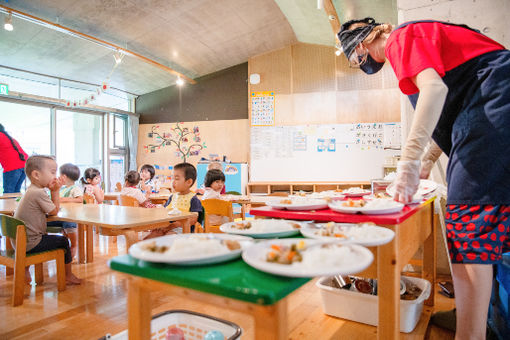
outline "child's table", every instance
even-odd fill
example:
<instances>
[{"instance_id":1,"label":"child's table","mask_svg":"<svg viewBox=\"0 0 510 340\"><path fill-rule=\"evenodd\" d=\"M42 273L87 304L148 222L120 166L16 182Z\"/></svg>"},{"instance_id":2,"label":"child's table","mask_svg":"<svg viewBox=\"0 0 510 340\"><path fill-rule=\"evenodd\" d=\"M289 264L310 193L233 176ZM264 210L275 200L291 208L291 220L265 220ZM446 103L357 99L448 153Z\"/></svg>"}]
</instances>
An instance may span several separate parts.
<instances>
[{"instance_id":1,"label":"child's table","mask_svg":"<svg viewBox=\"0 0 510 340\"><path fill-rule=\"evenodd\" d=\"M241 259L214 265L185 267L151 263L135 259L128 255L116 257L110 260L110 267L114 270L132 275L128 281L128 329L129 339L150 339L151 302L150 293L156 289L164 289L171 294L176 295L222 307L226 309L235 310L252 315L255 321L255 338L259 340L287 339L287 296L295 290L307 283L310 279L302 278L287 278L264 273L249 266Z\"/></svg>"},{"instance_id":2,"label":"child's table","mask_svg":"<svg viewBox=\"0 0 510 340\"><path fill-rule=\"evenodd\" d=\"M19 193L5 193L1 195L0 194L0 199L8 199L21 197L24 194L17 192Z\"/></svg>"},{"instance_id":3,"label":"child's table","mask_svg":"<svg viewBox=\"0 0 510 340\"><path fill-rule=\"evenodd\" d=\"M399 339L400 329L400 272L423 244L423 256L422 277L430 282L435 288L436 270L436 235L437 219L434 214L434 197L420 204L408 205L400 213L381 215L367 215L338 213L328 209L313 211L296 211L278 210L267 207L254 208L250 210L250 214L260 217L267 217L300 220L312 220L320 222L344 222L348 223L371 222L392 229L395 233L394 240L384 245L376 247L370 247L374 254L374 261L368 269L355 275L363 277L378 279L378 302L379 321L377 331L377 339ZM424 304L434 306L434 292ZM428 313L425 317L431 317Z\"/></svg>"},{"instance_id":4,"label":"child's table","mask_svg":"<svg viewBox=\"0 0 510 340\"><path fill-rule=\"evenodd\" d=\"M1 199L0 202L0 212L1 214L12 215L14 214L14 212L18 205L18 203L15 198L10 198L12 199Z\"/></svg>"},{"instance_id":5,"label":"child's table","mask_svg":"<svg viewBox=\"0 0 510 340\"><path fill-rule=\"evenodd\" d=\"M128 207L115 205L95 204L67 203L63 203L57 216L50 216L47 221L64 221L78 223L78 253L79 263L93 262L93 236L92 227L95 226L99 228L100 234L107 236L116 236L123 235L126 239L126 249L138 241L138 237L137 232L150 230L160 228L167 226L169 222L180 221L184 221L183 233L190 233L190 228L189 219L196 216L196 213L169 215L168 210L161 208L156 208L150 209L138 207Z\"/></svg>"}]
</instances>

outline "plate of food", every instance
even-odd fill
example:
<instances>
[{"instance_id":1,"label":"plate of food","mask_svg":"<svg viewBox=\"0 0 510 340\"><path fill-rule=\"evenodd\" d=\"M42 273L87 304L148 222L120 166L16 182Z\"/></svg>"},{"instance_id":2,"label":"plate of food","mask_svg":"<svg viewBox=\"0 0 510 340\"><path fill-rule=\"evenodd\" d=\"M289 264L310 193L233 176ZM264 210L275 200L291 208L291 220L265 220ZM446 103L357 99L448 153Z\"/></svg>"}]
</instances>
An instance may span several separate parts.
<instances>
[{"instance_id":1,"label":"plate of food","mask_svg":"<svg viewBox=\"0 0 510 340\"><path fill-rule=\"evenodd\" d=\"M365 246L376 246L388 243L394 238L394 232L388 228L378 226L373 223L361 223L357 224L328 222L330 223L320 223L315 224L309 223L300 229L303 236L314 239L331 240L338 240L343 243L353 243Z\"/></svg>"},{"instance_id":2,"label":"plate of food","mask_svg":"<svg viewBox=\"0 0 510 340\"><path fill-rule=\"evenodd\" d=\"M364 189L360 187L352 187L342 191L342 194L346 197L360 197L371 194L371 190Z\"/></svg>"},{"instance_id":3,"label":"plate of food","mask_svg":"<svg viewBox=\"0 0 510 340\"><path fill-rule=\"evenodd\" d=\"M344 195L340 192L333 190L328 190L326 191L309 193L299 192L293 195L289 196L290 198L299 197L304 197L314 199L322 199L329 203L330 201L335 200L341 200L345 198L345 195Z\"/></svg>"},{"instance_id":4,"label":"plate of food","mask_svg":"<svg viewBox=\"0 0 510 340\"><path fill-rule=\"evenodd\" d=\"M413 201L414 201L416 196L421 198L433 192L437 189L437 183L433 181L429 180L421 179L419 185L418 189L416 193L413 197ZM392 197L394 196L395 192L395 187L392 182L386 189L386 192Z\"/></svg>"},{"instance_id":5,"label":"plate of food","mask_svg":"<svg viewBox=\"0 0 510 340\"><path fill-rule=\"evenodd\" d=\"M387 214L399 212L403 209L405 205L401 203L395 201L391 199L386 199L382 199L364 200L365 199L353 200L349 199L345 201L336 201L332 202L328 205L331 210L339 212L350 214L355 214L359 212L366 214Z\"/></svg>"},{"instance_id":6,"label":"plate of food","mask_svg":"<svg viewBox=\"0 0 510 340\"><path fill-rule=\"evenodd\" d=\"M371 251L364 247L356 244L341 244L337 242L307 239L284 239L280 240L269 240L255 244L243 251L242 259L249 265L257 269L268 273L290 277L309 277L343 275L347 275L360 272L367 268L373 262L373 255Z\"/></svg>"},{"instance_id":7,"label":"plate of food","mask_svg":"<svg viewBox=\"0 0 510 340\"><path fill-rule=\"evenodd\" d=\"M271 200L265 204L275 209L300 210L316 210L323 209L327 208L328 204L325 199L314 199L303 197L287 197L276 200Z\"/></svg>"},{"instance_id":8,"label":"plate of food","mask_svg":"<svg viewBox=\"0 0 510 340\"><path fill-rule=\"evenodd\" d=\"M251 245L253 241L251 238L243 236L224 234L180 234L176 235L171 235L150 239L136 243L129 248L129 253L132 257L149 262L167 263L177 265L198 265L218 263L228 261L239 257L244 249Z\"/></svg>"},{"instance_id":9,"label":"plate of food","mask_svg":"<svg viewBox=\"0 0 510 340\"><path fill-rule=\"evenodd\" d=\"M290 220L268 219L256 219L254 220L245 220L237 222L229 222L220 226L220 231L228 234L232 234L248 236L255 238L273 238L293 236L300 233L300 229L303 225L303 222L292 221Z\"/></svg>"}]
</instances>

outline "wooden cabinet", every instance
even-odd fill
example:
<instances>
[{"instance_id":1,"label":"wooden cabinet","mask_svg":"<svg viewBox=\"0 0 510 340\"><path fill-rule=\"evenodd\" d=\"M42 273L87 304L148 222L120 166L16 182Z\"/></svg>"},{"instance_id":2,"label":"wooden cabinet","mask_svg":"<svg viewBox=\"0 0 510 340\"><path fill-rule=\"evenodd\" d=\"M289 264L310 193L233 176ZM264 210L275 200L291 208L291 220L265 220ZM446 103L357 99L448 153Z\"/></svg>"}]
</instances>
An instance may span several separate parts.
<instances>
[{"instance_id":1,"label":"wooden cabinet","mask_svg":"<svg viewBox=\"0 0 510 340\"><path fill-rule=\"evenodd\" d=\"M250 182L247 186L247 195L256 194L267 194L282 193L293 194L300 191L311 192L319 192L329 190L337 190L346 189L352 187L361 187L367 189L371 188L370 182Z\"/></svg>"}]
</instances>

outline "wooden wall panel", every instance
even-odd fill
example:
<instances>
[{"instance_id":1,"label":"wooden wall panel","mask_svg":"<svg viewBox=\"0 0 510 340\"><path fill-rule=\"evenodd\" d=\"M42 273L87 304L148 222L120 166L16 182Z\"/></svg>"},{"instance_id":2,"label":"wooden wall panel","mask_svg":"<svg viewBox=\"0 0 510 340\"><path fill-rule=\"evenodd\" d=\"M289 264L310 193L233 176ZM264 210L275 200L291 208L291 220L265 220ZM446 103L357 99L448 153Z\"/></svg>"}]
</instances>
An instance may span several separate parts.
<instances>
[{"instance_id":1,"label":"wooden wall panel","mask_svg":"<svg viewBox=\"0 0 510 340\"><path fill-rule=\"evenodd\" d=\"M249 84L249 91L275 91L276 94L291 94L291 66L292 62L291 55L291 46L288 47L278 50L270 52L266 54L254 57L249 59L249 74L257 73L260 74L261 80L259 84L253 85Z\"/></svg>"},{"instance_id":2,"label":"wooden wall panel","mask_svg":"<svg viewBox=\"0 0 510 340\"><path fill-rule=\"evenodd\" d=\"M300 43L292 46L292 73L293 93L319 92L335 90L335 51L334 47L325 46Z\"/></svg>"}]
</instances>

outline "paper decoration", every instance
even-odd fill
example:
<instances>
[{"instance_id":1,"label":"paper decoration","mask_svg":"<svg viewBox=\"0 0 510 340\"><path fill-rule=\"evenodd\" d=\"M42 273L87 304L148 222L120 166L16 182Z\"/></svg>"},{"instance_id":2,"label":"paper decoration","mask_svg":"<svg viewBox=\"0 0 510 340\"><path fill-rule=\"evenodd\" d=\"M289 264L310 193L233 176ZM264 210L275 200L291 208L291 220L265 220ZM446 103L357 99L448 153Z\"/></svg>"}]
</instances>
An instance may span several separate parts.
<instances>
[{"instance_id":1,"label":"paper decoration","mask_svg":"<svg viewBox=\"0 0 510 340\"><path fill-rule=\"evenodd\" d=\"M251 126L273 126L275 123L275 95L273 91L261 91L259 92L251 92Z\"/></svg>"},{"instance_id":2,"label":"paper decoration","mask_svg":"<svg viewBox=\"0 0 510 340\"><path fill-rule=\"evenodd\" d=\"M154 143L143 146L146 152L154 153L162 147L167 147L175 146L174 153L176 157L180 157L184 163L191 156L198 156L201 150L207 148L206 143L202 141L198 126L195 126L191 131L188 127L184 127L184 123L179 122L172 128L170 132L159 132L159 126L152 126L151 131L147 134L149 138L155 139ZM168 169L174 168L169 166Z\"/></svg>"}]
</instances>

